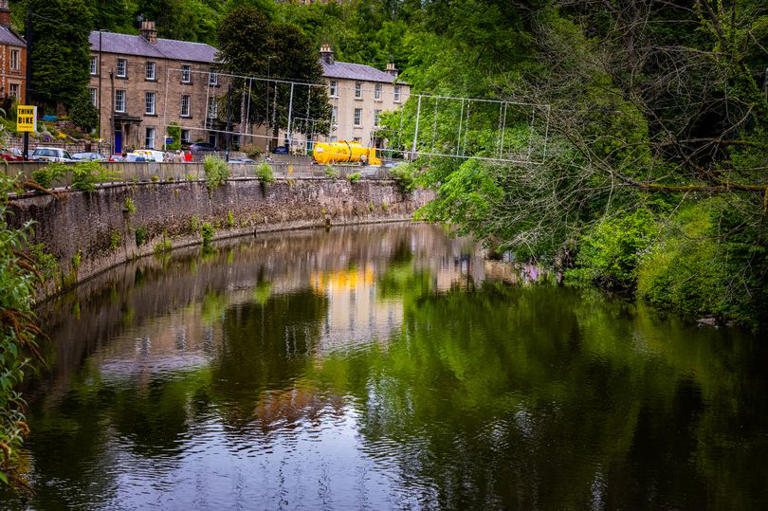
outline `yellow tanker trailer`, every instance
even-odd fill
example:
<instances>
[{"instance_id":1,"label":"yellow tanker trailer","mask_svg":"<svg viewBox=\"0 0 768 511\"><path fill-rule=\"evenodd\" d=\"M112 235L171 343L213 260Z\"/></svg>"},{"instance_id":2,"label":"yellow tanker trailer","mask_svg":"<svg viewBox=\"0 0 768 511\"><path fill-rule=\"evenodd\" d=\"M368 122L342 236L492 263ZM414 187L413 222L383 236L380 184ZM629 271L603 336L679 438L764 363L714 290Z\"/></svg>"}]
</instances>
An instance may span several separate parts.
<instances>
[{"instance_id":1,"label":"yellow tanker trailer","mask_svg":"<svg viewBox=\"0 0 768 511\"><path fill-rule=\"evenodd\" d=\"M350 142L342 141L331 143L317 143L314 148L313 155L315 162L319 164L348 163L360 163L375 166L379 166L383 163L377 154L376 148L371 148L365 147L357 142Z\"/></svg>"}]
</instances>

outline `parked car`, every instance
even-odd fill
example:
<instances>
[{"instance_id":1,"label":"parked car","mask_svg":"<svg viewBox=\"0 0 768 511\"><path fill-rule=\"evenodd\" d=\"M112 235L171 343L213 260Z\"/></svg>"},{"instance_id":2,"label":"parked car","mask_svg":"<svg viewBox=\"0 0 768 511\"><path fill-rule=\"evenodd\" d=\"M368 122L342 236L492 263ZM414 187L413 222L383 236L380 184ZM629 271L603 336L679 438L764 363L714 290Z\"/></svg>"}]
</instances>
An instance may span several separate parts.
<instances>
[{"instance_id":1,"label":"parked car","mask_svg":"<svg viewBox=\"0 0 768 511\"><path fill-rule=\"evenodd\" d=\"M58 162L71 162L75 161L67 151L63 149L54 147L37 147L30 156L30 160L35 161Z\"/></svg>"},{"instance_id":2,"label":"parked car","mask_svg":"<svg viewBox=\"0 0 768 511\"><path fill-rule=\"evenodd\" d=\"M126 155L125 161L130 162L164 162L164 154L162 151L148 150L137 150L130 153Z\"/></svg>"},{"instance_id":3,"label":"parked car","mask_svg":"<svg viewBox=\"0 0 768 511\"><path fill-rule=\"evenodd\" d=\"M230 158L228 162L228 163L233 164L255 165L256 161L252 159L248 158Z\"/></svg>"},{"instance_id":4,"label":"parked car","mask_svg":"<svg viewBox=\"0 0 768 511\"><path fill-rule=\"evenodd\" d=\"M11 162L16 161L23 161L23 155L21 150L14 148L10 148L1 152L0 156L3 160Z\"/></svg>"},{"instance_id":5,"label":"parked car","mask_svg":"<svg viewBox=\"0 0 768 511\"><path fill-rule=\"evenodd\" d=\"M95 161L99 162L107 160L105 156L99 153L95 152L84 152L82 153L76 153L72 155L72 159L79 161Z\"/></svg>"},{"instance_id":6,"label":"parked car","mask_svg":"<svg viewBox=\"0 0 768 511\"><path fill-rule=\"evenodd\" d=\"M287 147L283 146L278 146L271 152L274 154L280 154L285 155L289 154L289 151Z\"/></svg>"},{"instance_id":7,"label":"parked car","mask_svg":"<svg viewBox=\"0 0 768 511\"><path fill-rule=\"evenodd\" d=\"M216 150L215 146L211 144L202 142L199 142L191 144L190 143L189 150L194 153L201 152L215 152Z\"/></svg>"}]
</instances>

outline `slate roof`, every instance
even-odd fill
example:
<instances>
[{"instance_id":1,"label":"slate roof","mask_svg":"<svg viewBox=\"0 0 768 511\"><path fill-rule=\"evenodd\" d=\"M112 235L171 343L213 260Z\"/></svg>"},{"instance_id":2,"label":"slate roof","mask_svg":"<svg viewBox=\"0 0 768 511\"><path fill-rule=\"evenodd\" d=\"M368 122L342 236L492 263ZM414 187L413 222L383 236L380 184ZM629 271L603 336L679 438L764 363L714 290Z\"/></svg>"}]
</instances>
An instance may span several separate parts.
<instances>
[{"instance_id":1,"label":"slate roof","mask_svg":"<svg viewBox=\"0 0 768 511\"><path fill-rule=\"evenodd\" d=\"M106 53L121 54L161 59L166 59L213 64L218 49L207 44L158 38L156 43L150 43L141 36L108 32L102 32L101 51ZM92 31L90 37L91 51L99 52L99 31Z\"/></svg>"},{"instance_id":2,"label":"slate roof","mask_svg":"<svg viewBox=\"0 0 768 511\"><path fill-rule=\"evenodd\" d=\"M23 39L7 26L0 26L0 44L9 45L15 46L26 47L26 43Z\"/></svg>"},{"instance_id":3,"label":"slate roof","mask_svg":"<svg viewBox=\"0 0 768 511\"><path fill-rule=\"evenodd\" d=\"M394 77L385 72L368 65L343 62L335 62L331 64L321 61L323 68L325 78L334 78L385 83L393 83ZM404 82L397 82L403 85Z\"/></svg>"}]
</instances>

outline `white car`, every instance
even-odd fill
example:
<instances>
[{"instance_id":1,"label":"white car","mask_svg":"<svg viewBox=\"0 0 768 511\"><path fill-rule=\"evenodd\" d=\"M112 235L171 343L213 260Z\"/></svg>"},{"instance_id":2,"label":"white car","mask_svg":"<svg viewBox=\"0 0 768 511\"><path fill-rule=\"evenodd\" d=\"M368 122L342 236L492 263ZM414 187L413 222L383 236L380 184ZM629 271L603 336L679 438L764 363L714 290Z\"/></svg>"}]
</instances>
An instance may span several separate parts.
<instances>
[{"instance_id":1,"label":"white car","mask_svg":"<svg viewBox=\"0 0 768 511\"><path fill-rule=\"evenodd\" d=\"M160 151L152 150L137 150L128 154L125 161L132 162L155 162L162 163L164 160L164 153Z\"/></svg>"},{"instance_id":2,"label":"white car","mask_svg":"<svg viewBox=\"0 0 768 511\"><path fill-rule=\"evenodd\" d=\"M75 161L67 151L63 149L54 147L37 147L33 152L29 158L33 161L60 162L71 162Z\"/></svg>"}]
</instances>

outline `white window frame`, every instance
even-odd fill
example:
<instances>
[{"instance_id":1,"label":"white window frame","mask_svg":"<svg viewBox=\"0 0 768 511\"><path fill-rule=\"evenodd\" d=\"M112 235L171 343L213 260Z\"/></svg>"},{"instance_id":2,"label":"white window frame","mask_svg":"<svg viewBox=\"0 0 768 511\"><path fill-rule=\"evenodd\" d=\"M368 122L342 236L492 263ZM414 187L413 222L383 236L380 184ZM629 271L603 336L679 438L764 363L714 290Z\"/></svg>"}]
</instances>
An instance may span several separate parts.
<instances>
[{"instance_id":1,"label":"white window frame","mask_svg":"<svg viewBox=\"0 0 768 511\"><path fill-rule=\"evenodd\" d=\"M145 65L145 77L147 81L156 81L156 63L152 61L148 61Z\"/></svg>"},{"instance_id":2,"label":"white window frame","mask_svg":"<svg viewBox=\"0 0 768 511\"><path fill-rule=\"evenodd\" d=\"M401 90L400 85L395 85L394 88L393 98L394 102L400 102L401 92Z\"/></svg>"},{"instance_id":3,"label":"white window frame","mask_svg":"<svg viewBox=\"0 0 768 511\"><path fill-rule=\"evenodd\" d=\"M382 98L382 85L381 83L377 83L375 84L374 95L374 99L380 101Z\"/></svg>"},{"instance_id":4,"label":"white window frame","mask_svg":"<svg viewBox=\"0 0 768 511\"><path fill-rule=\"evenodd\" d=\"M156 93L148 90L145 94L145 115L156 115Z\"/></svg>"},{"instance_id":5,"label":"white window frame","mask_svg":"<svg viewBox=\"0 0 768 511\"><path fill-rule=\"evenodd\" d=\"M119 89L115 91L115 100L114 111L120 113L125 113L126 109L126 91Z\"/></svg>"},{"instance_id":6,"label":"white window frame","mask_svg":"<svg viewBox=\"0 0 768 511\"><path fill-rule=\"evenodd\" d=\"M356 82L355 83L355 91L354 95L355 99L362 99L362 82L358 81Z\"/></svg>"},{"instance_id":7,"label":"white window frame","mask_svg":"<svg viewBox=\"0 0 768 511\"><path fill-rule=\"evenodd\" d=\"M181 81L186 84L191 83L191 66L189 65L182 65L181 72Z\"/></svg>"},{"instance_id":8,"label":"white window frame","mask_svg":"<svg viewBox=\"0 0 768 511\"><path fill-rule=\"evenodd\" d=\"M118 58L117 61L116 72L116 76L119 78L126 78L127 76L127 61L126 59ZM121 66L122 64L122 68L121 70Z\"/></svg>"},{"instance_id":9,"label":"white window frame","mask_svg":"<svg viewBox=\"0 0 768 511\"><path fill-rule=\"evenodd\" d=\"M380 117L382 113L382 110L378 109L376 110L374 110L374 126L377 127L380 125Z\"/></svg>"},{"instance_id":10,"label":"white window frame","mask_svg":"<svg viewBox=\"0 0 768 511\"><path fill-rule=\"evenodd\" d=\"M181 96L181 101L180 116L186 118L191 117L191 96L185 94Z\"/></svg>"},{"instance_id":11,"label":"white window frame","mask_svg":"<svg viewBox=\"0 0 768 511\"><path fill-rule=\"evenodd\" d=\"M338 123L338 107L334 106L332 107L331 120L331 121L333 125L337 125Z\"/></svg>"},{"instance_id":12,"label":"white window frame","mask_svg":"<svg viewBox=\"0 0 768 511\"><path fill-rule=\"evenodd\" d=\"M20 84L16 83L10 83L9 86L9 94L10 96L18 99L19 98L20 90Z\"/></svg>"},{"instance_id":13,"label":"white window frame","mask_svg":"<svg viewBox=\"0 0 768 511\"><path fill-rule=\"evenodd\" d=\"M218 86L219 82L218 77L218 73L214 71L210 71L209 74L208 86Z\"/></svg>"},{"instance_id":14,"label":"white window frame","mask_svg":"<svg viewBox=\"0 0 768 511\"><path fill-rule=\"evenodd\" d=\"M355 127L358 127L362 126L362 108L356 108L354 109L353 118L353 123Z\"/></svg>"},{"instance_id":15,"label":"white window frame","mask_svg":"<svg viewBox=\"0 0 768 511\"><path fill-rule=\"evenodd\" d=\"M145 138L144 143L146 149L155 149L155 127L145 127Z\"/></svg>"},{"instance_id":16,"label":"white window frame","mask_svg":"<svg viewBox=\"0 0 768 511\"><path fill-rule=\"evenodd\" d=\"M190 143L190 130L186 129L182 129L180 133L180 139L181 143L188 144Z\"/></svg>"},{"instance_id":17,"label":"white window frame","mask_svg":"<svg viewBox=\"0 0 768 511\"><path fill-rule=\"evenodd\" d=\"M20 50L14 49L10 49L10 71L20 71Z\"/></svg>"},{"instance_id":18,"label":"white window frame","mask_svg":"<svg viewBox=\"0 0 768 511\"><path fill-rule=\"evenodd\" d=\"M329 96L333 98L337 98L338 96L338 82L335 80L331 80L329 84Z\"/></svg>"},{"instance_id":19,"label":"white window frame","mask_svg":"<svg viewBox=\"0 0 768 511\"><path fill-rule=\"evenodd\" d=\"M212 119L216 119L218 115L218 104L216 96L211 96L208 100L207 110L208 112L208 118Z\"/></svg>"},{"instance_id":20,"label":"white window frame","mask_svg":"<svg viewBox=\"0 0 768 511\"><path fill-rule=\"evenodd\" d=\"M91 96L91 101L94 107L98 107L97 100L97 89L95 88L89 88L90 98Z\"/></svg>"}]
</instances>

